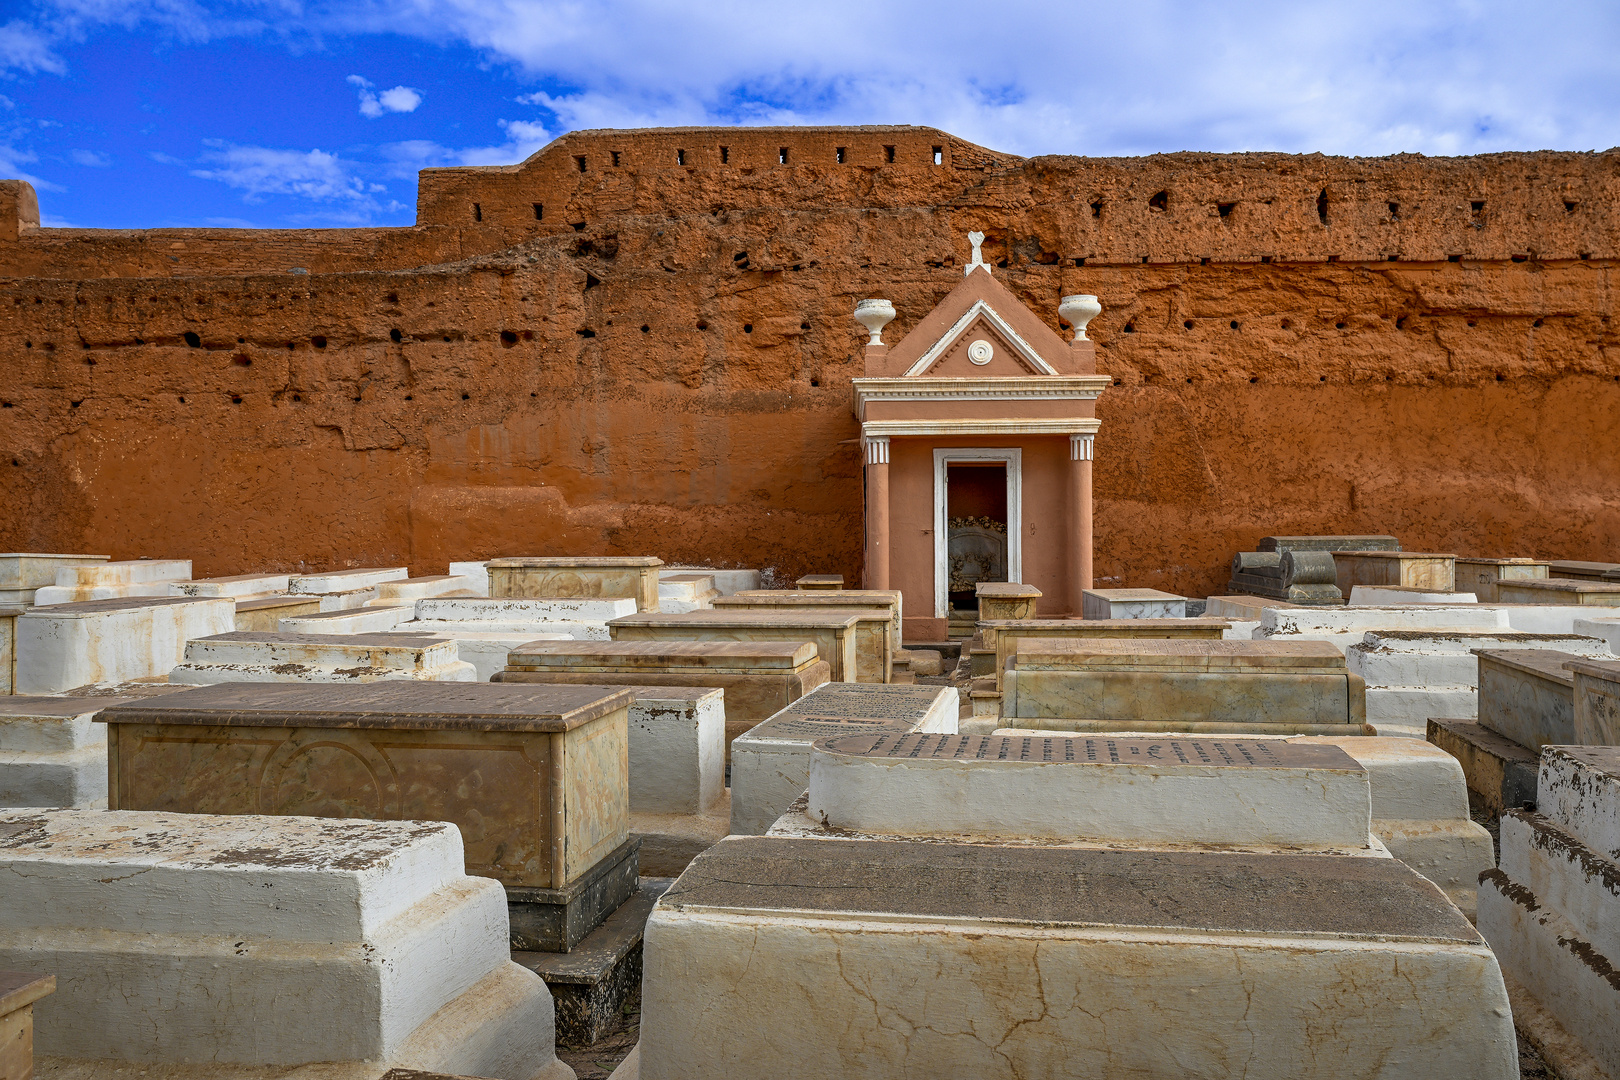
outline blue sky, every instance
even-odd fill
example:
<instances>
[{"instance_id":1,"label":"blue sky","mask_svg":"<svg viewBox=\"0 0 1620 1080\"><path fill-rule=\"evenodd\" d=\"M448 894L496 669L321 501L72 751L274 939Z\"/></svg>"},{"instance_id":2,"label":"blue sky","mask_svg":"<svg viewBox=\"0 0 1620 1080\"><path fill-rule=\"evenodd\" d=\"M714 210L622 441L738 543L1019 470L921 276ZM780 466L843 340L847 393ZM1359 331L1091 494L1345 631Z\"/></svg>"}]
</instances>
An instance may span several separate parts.
<instances>
[{"instance_id":1,"label":"blue sky","mask_svg":"<svg viewBox=\"0 0 1620 1080\"><path fill-rule=\"evenodd\" d=\"M1322 3L839 2L816 4L669 4L584 0L0 0L0 176L28 178L38 188L45 224L92 227L408 225L414 220L415 170L426 165L514 163L569 129L684 124L929 123L1001 151L1104 156L1180 150L1462 154L1531 149L1595 150L1620 145L1620 3L1523 4L1398 0Z\"/></svg>"}]
</instances>

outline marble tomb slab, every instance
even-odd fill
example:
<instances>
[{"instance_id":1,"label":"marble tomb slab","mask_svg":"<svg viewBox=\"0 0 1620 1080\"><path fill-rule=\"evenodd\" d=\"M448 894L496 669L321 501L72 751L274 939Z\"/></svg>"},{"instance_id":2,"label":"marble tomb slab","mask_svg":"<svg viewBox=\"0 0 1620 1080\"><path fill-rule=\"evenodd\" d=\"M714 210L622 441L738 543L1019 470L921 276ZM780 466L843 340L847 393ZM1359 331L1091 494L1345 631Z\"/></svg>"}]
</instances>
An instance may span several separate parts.
<instances>
[{"instance_id":1,"label":"marble tomb slab","mask_svg":"<svg viewBox=\"0 0 1620 1080\"><path fill-rule=\"evenodd\" d=\"M284 574L249 574L169 582L169 595L228 597L235 598L258 597L287 593L291 576Z\"/></svg>"},{"instance_id":2,"label":"marble tomb slab","mask_svg":"<svg viewBox=\"0 0 1620 1080\"><path fill-rule=\"evenodd\" d=\"M1565 668L1565 663L1581 657L1554 649L1473 649L1478 665L1478 716L1480 725L1538 753L1544 744L1574 744L1574 675Z\"/></svg>"},{"instance_id":3,"label":"marble tomb slab","mask_svg":"<svg viewBox=\"0 0 1620 1080\"><path fill-rule=\"evenodd\" d=\"M1101 590L1089 589L1082 592L1083 618L1093 619L1181 618L1186 616L1186 597L1151 589L1117 589Z\"/></svg>"},{"instance_id":4,"label":"marble tomb slab","mask_svg":"<svg viewBox=\"0 0 1620 1080\"><path fill-rule=\"evenodd\" d=\"M627 688L385 682L362 685L223 684L105 708L97 718L108 725L113 807L181 813L294 815L454 822L462 829L469 873L496 878L509 887L564 888L628 840L628 709L632 693Z\"/></svg>"},{"instance_id":5,"label":"marble tomb slab","mask_svg":"<svg viewBox=\"0 0 1620 1080\"><path fill-rule=\"evenodd\" d=\"M1573 674L1574 719L1573 723L1574 743L1583 746L1620 746L1620 661L1579 659L1566 662L1565 668Z\"/></svg>"},{"instance_id":6,"label":"marble tomb slab","mask_svg":"<svg viewBox=\"0 0 1620 1080\"><path fill-rule=\"evenodd\" d=\"M875 590L853 589L827 590L775 590L754 589L737 591L716 601L715 607L754 607L792 609L834 607L861 608L883 607L893 610L895 647L900 648L903 622L903 596L899 590Z\"/></svg>"},{"instance_id":7,"label":"marble tomb slab","mask_svg":"<svg viewBox=\"0 0 1620 1080\"><path fill-rule=\"evenodd\" d=\"M1374 1060L1387 1080L1510 1080L1517 1075L1516 1041L1500 968L1482 939L1436 887L1394 859L1308 855L1154 852L732 836L698 857L655 907L646 931L640 1070L642 1080L776 1080L789 1075L844 1080L882 1076L1013 1078L1057 1075L1079 1078L1221 1076L1268 1080L1360 1080ZM788 1023L786 1002L811 1002Z\"/></svg>"},{"instance_id":8,"label":"marble tomb slab","mask_svg":"<svg viewBox=\"0 0 1620 1080\"><path fill-rule=\"evenodd\" d=\"M920 685L875 686L829 683L811 692L737 738L732 745L731 831L738 834L762 835L808 787L812 743L819 738L859 732L911 733L917 731L955 733L961 704L955 688Z\"/></svg>"},{"instance_id":9,"label":"marble tomb slab","mask_svg":"<svg viewBox=\"0 0 1620 1080\"><path fill-rule=\"evenodd\" d=\"M374 589L381 583L387 581L402 581L408 577L408 570L407 567L361 568L310 575L291 576L289 583L289 592L299 594L314 594L345 593L363 589Z\"/></svg>"},{"instance_id":10,"label":"marble tomb slab","mask_svg":"<svg viewBox=\"0 0 1620 1080\"><path fill-rule=\"evenodd\" d=\"M1620 582L1587 581L1551 578L1543 580L1517 580L1500 582L1497 589L1500 602L1508 604L1547 604L1601 607L1620 607Z\"/></svg>"},{"instance_id":11,"label":"marble tomb slab","mask_svg":"<svg viewBox=\"0 0 1620 1080\"><path fill-rule=\"evenodd\" d=\"M1360 677L1347 671L1337 649L1327 643L1134 639L1054 640L1028 639L1020 641L1005 673L1002 715L1008 726L1103 731L1127 730L1243 734L1365 734L1365 688Z\"/></svg>"},{"instance_id":12,"label":"marble tomb slab","mask_svg":"<svg viewBox=\"0 0 1620 1080\"><path fill-rule=\"evenodd\" d=\"M716 805L725 795L725 720L723 691L704 687L634 687L628 715L629 747L629 808L632 813L701 814Z\"/></svg>"},{"instance_id":13,"label":"marble tomb slab","mask_svg":"<svg viewBox=\"0 0 1620 1080\"><path fill-rule=\"evenodd\" d=\"M0 697L0 807L60 807L105 808L107 804L107 753L105 729L91 722L94 715L107 704L125 700L13 695Z\"/></svg>"},{"instance_id":14,"label":"marble tomb slab","mask_svg":"<svg viewBox=\"0 0 1620 1080\"><path fill-rule=\"evenodd\" d=\"M1002 676L1009 656L1013 655L1020 640L1042 638L1084 639L1105 638L1187 638L1219 640L1231 624L1225 619L1144 618L1140 619L1070 619L984 620L978 625L982 647L993 653L997 689L1002 689Z\"/></svg>"},{"instance_id":15,"label":"marble tomb slab","mask_svg":"<svg viewBox=\"0 0 1620 1080\"><path fill-rule=\"evenodd\" d=\"M479 589L483 582L459 575L436 575L378 582L376 586L378 594L372 605L388 605L412 602L422 598L443 597L476 597L480 595Z\"/></svg>"},{"instance_id":16,"label":"marble tomb slab","mask_svg":"<svg viewBox=\"0 0 1620 1080\"><path fill-rule=\"evenodd\" d=\"M187 640L230 632L235 624L235 602L227 598L151 597L94 601L34 608L16 619L16 692L26 694L57 694L82 686L165 676L182 659Z\"/></svg>"},{"instance_id":17,"label":"marble tomb slab","mask_svg":"<svg viewBox=\"0 0 1620 1080\"><path fill-rule=\"evenodd\" d=\"M571 1075L554 1061L552 1003L542 980L510 961L504 896L496 882L464 874L461 837L453 825L430 821L391 822L31 809L0 812L0 868L9 883L0 893L0 965L55 972L58 992L35 1007L35 1050L44 1075L132 1075L138 1071L223 1080L265 1080L313 1064L325 1080L374 1080L395 1065L523 1080Z\"/></svg>"},{"instance_id":18,"label":"marble tomb slab","mask_svg":"<svg viewBox=\"0 0 1620 1080\"><path fill-rule=\"evenodd\" d=\"M979 582L974 586L978 604L978 618L981 623L988 620L1032 620L1037 618L1037 603L1043 594L1040 590L1032 585L1010 582Z\"/></svg>"},{"instance_id":19,"label":"marble tomb slab","mask_svg":"<svg viewBox=\"0 0 1620 1080\"><path fill-rule=\"evenodd\" d=\"M1255 550L1262 552L1307 551L1323 552L1356 551L1401 551L1397 537L1385 534L1365 535L1321 535L1269 536L1261 538Z\"/></svg>"},{"instance_id":20,"label":"marble tomb slab","mask_svg":"<svg viewBox=\"0 0 1620 1080\"><path fill-rule=\"evenodd\" d=\"M1458 557L1455 561L1455 586L1459 591L1475 593L1481 603L1499 603L1498 586L1504 580L1546 579L1551 576L1548 562L1526 558L1496 558Z\"/></svg>"},{"instance_id":21,"label":"marble tomb slab","mask_svg":"<svg viewBox=\"0 0 1620 1080\"><path fill-rule=\"evenodd\" d=\"M1549 576L1554 578L1598 581L1603 580L1610 574L1620 570L1620 563L1614 563L1573 560L1549 560Z\"/></svg>"},{"instance_id":22,"label":"marble tomb slab","mask_svg":"<svg viewBox=\"0 0 1620 1080\"><path fill-rule=\"evenodd\" d=\"M720 595L711 575L693 574L660 574L658 585L660 600L660 611L667 613L680 613L711 608L715 599Z\"/></svg>"},{"instance_id":23,"label":"marble tomb slab","mask_svg":"<svg viewBox=\"0 0 1620 1080\"><path fill-rule=\"evenodd\" d=\"M761 586L761 575L759 570L730 568L670 566L666 565L659 570L660 579L672 576L692 574L701 574L713 578L715 587L722 596L727 596L748 590L759 590Z\"/></svg>"},{"instance_id":24,"label":"marble tomb slab","mask_svg":"<svg viewBox=\"0 0 1620 1080\"><path fill-rule=\"evenodd\" d=\"M490 596L500 598L539 598L552 599L585 598L607 599L628 598L635 600L640 612L659 612L658 581L662 560L651 557L521 557L494 559L487 563Z\"/></svg>"},{"instance_id":25,"label":"marble tomb slab","mask_svg":"<svg viewBox=\"0 0 1620 1080\"><path fill-rule=\"evenodd\" d=\"M794 581L797 589L806 591L823 590L844 590L844 581L842 575L804 575Z\"/></svg>"},{"instance_id":26,"label":"marble tomb slab","mask_svg":"<svg viewBox=\"0 0 1620 1080\"><path fill-rule=\"evenodd\" d=\"M829 664L831 682L858 682L858 641L861 626L881 622L887 630L887 611L879 618L872 609L749 610L732 608L690 612L680 615L645 613L613 620L607 625L614 641L665 641L669 640L758 642L771 641L808 641L815 645L820 658Z\"/></svg>"},{"instance_id":27,"label":"marble tomb slab","mask_svg":"<svg viewBox=\"0 0 1620 1080\"><path fill-rule=\"evenodd\" d=\"M0 606L33 604L36 589L54 584L58 570L65 566L110 561L107 555L85 555L38 553L0 553Z\"/></svg>"},{"instance_id":28,"label":"marble tomb slab","mask_svg":"<svg viewBox=\"0 0 1620 1080\"><path fill-rule=\"evenodd\" d=\"M1353 587L1349 599L1350 606L1394 606L1414 604L1466 604L1479 602L1479 598L1474 592L1468 591L1461 592L1439 591L1421 588L1396 586L1370 586L1358 585Z\"/></svg>"},{"instance_id":29,"label":"marble tomb slab","mask_svg":"<svg viewBox=\"0 0 1620 1080\"><path fill-rule=\"evenodd\" d=\"M834 829L879 836L1000 838L1005 840L1126 842L1143 844L1272 845L1345 851L1370 851L1370 786L1366 770L1340 747L1261 739L906 734L884 733L824 737L815 742L810 761L808 813L811 819Z\"/></svg>"},{"instance_id":30,"label":"marble tomb slab","mask_svg":"<svg viewBox=\"0 0 1620 1080\"><path fill-rule=\"evenodd\" d=\"M462 561L448 563L448 574L452 576L465 577L471 581L469 587L476 596L488 596L488 585L487 562L479 561Z\"/></svg>"},{"instance_id":31,"label":"marble tomb slab","mask_svg":"<svg viewBox=\"0 0 1620 1080\"><path fill-rule=\"evenodd\" d=\"M893 664L901 642L900 604L881 592L850 590L823 590L795 592L783 591L766 600L767 594L754 593L717 599L712 606L717 611L755 612L762 611L832 613L857 613L860 619L855 629L856 673L852 681L868 683L886 683L892 681ZM865 603L849 598L862 594L879 598L877 603ZM777 599L799 597L804 600Z\"/></svg>"},{"instance_id":32,"label":"marble tomb slab","mask_svg":"<svg viewBox=\"0 0 1620 1080\"><path fill-rule=\"evenodd\" d=\"M282 620L320 613L322 609L322 597L280 595L235 600L234 630L246 632L271 632L279 630Z\"/></svg>"},{"instance_id":33,"label":"marble tomb slab","mask_svg":"<svg viewBox=\"0 0 1620 1080\"><path fill-rule=\"evenodd\" d=\"M324 635L386 633L411 620L414 614L414 605L402 602L386 606L370 606L336 611L311 613L282 619L276 629L279 633L309 635Z\"/></svg>"},{"instance_id":34,"label":"marble tomb slab","mask_svg":"<svg viewBox=\"0 0 1620 1080\"><path fill-rule=\"evenodd\" d=\"M728 751L733 738L829 681L830 667L819 658L814 644L803 642L662 641L613 641L609 642L539 642L512 651L505 671L494 677L496 682L581 683L709 687L723 690Z\"/></svg>"},{"instance_id":35,"label":"marble tomb slab","mask_svg":"<svg viewBox=\"0 0 1620 1080\"><path fill-rule=\"evenodd\" d=\"M474 666L460 661L455 641L416 633L293 634L289 633L233 632L192 639L186 643L184 659L168 673L171 682L198 685L225 683L328 682L366 683L389 680L460 682L475 680Z\"/></svg>"},{"instance_id":36,"label":"marble tomb slab","mask_svg":"<svg viewBox=\"0 0 1620 1080\"><path fill-rule=\"evenodd\" d=\"M1572 622L1572 629L1574 633L1585 636L1596 637L1606 642L1610 651L1620 655L1620 611L1609 615L1591 613L1596 617L1577 617Z\"/></svg>"},{"instance_id":37,"label":"marble tomb slab","mask_svg":"<svg viewBox=\"0 0 1620 1080\"><path fill-rule=\"evenodd\" d=\"M1455 591L1454 554L1421 553L1400 551L1337 551L1333 552L1337 588L1348 597L1356 585L1411 587L1443 592Z\"/></svg>"},{"instance_id":38,"label":"marble tomb slab","mask_svg":"<svg viewBox=\"0 0 1620 1080\"><path fill-rule=\"evenodd\" d=\"M169 583L191 577L192 560L164 560L140 559L62 565L58 567L54 585L39 587L32 602L39 606L141 596L170 596Z\"/></svg>"},{"instance_id":39,"label":"marble tomb slab","mask_svg":"<svg viewBox=\"0 0 1620 1080\"><path fill-rule=\"evenodd\" d=\"M1515 632L1507 609L1470 604L1456 605L1310 608L1306 607L1268 608L1262 612L1260 625L1253 633L1253 640L1313 640L1332 642L1342 651L1362 642L1368 631L1486 631Z\"/></svg>"}]
</instances>

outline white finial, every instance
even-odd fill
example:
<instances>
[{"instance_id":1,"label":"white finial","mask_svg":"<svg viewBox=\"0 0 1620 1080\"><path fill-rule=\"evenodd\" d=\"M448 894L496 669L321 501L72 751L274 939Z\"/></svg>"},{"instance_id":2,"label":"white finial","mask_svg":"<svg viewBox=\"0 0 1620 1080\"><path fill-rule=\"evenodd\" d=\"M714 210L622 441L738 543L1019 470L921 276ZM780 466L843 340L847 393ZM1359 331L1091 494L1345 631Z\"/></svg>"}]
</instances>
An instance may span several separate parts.
<instances>
[{"instance_id":1,"label":"white finial","mask_svg":"<svg viewBox=\"0 0 1620 1080\"><path fill-rule=\"evenodd\" d=\"M1061 297L1058 314L1075 329L1075 340L1087 340L1086 327L1091 320L1101 313L1101 306L1096 296L1088 294L1077 294Z\"/></svg>"},{"instance_id":2,"label":"white finial","mask_svg":"<svg viewBox=\"0 0 1620 1080\"><path fill-rule=\"evenodd\" d=\"M987 273L991 273L991 266L983 261L981 251L981 246L986 234L975 231L968 233L968 238L972 246L972 259L965 269L965 276L971 274L976 268L981 268Z\"/></svg>"},{"instance_id":3,"label":"white finial","mask_svg":"<svg viewBox=\"0 0 1620 1080\"><path fill-rule=\"evenodd\" d=\"M884 327L896 317L896 312L891 302L885 299L867 299L857 302L853 318L870 332L869 345L882 345L881 334Z\"/></svg>"}]
</instances>

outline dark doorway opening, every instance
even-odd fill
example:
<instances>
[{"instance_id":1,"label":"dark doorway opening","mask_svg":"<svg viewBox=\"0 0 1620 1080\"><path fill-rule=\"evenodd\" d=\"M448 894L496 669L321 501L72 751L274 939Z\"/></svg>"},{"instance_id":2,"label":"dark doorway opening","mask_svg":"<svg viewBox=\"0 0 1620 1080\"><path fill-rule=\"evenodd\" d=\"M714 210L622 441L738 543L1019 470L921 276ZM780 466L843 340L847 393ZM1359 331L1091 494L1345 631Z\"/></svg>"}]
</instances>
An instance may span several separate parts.
<instances>
[{"instance_id":1,"label":"dark doorway opening","mask_svg":"<svg viewBox=\"0 0 1620 1080\"><path fill-rule=\"evenodd\" d=\"M1007 581L1007 466L1000 462L947 464L946 487L948 602L953 615L959 611L976 621L977 601L974 586L981 581Z\"/></svg>"}]
</instances>

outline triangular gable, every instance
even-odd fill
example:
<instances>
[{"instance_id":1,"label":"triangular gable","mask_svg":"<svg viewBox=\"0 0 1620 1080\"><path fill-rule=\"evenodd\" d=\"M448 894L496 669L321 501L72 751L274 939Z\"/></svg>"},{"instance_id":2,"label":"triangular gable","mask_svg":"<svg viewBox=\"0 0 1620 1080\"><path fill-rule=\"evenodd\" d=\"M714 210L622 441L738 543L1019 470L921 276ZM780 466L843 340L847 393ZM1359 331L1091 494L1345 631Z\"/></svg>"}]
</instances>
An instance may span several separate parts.
<instances>
[{"instance_id":1,"label":"triangular gable","mask_svg":"<svg viewBox=\"0 0 1620 1080\"><path fill-rule=\"evenodd\" d=\"M934 345L903 373L907 376L923 375L961 354L970 366L952 364L954 374L966 375L1029 374L1054 375L1058 373L983 299L975 302ZM991 346L991 355L982 362L970 355L972 346L980 340ZM1010 352L1019 366L1019 372L1008 372L1006 366L1004 352Z\"/></svg>"},{"instance_id":2,"label":"triangular gable","mask_svg":"<svg viewBox=\"0 0 1620 1080\"><path fill-rule=\"evenodd\" d=\"M875 370L869 368L867 375L918 376L926 373L972 342L960 340L976 326L988 327L999 341L987 337L998 353L1009 354L969 373L983 376L1015 374L1032 376L1078 374L1078 367L1071 346L984 268L972 270L905 337L890 347ZM1002 365L1009 359L1017 365L1016 372ZM958 365L953 362L949 366L955 374Z\"/></svg>"}]
</instances>

